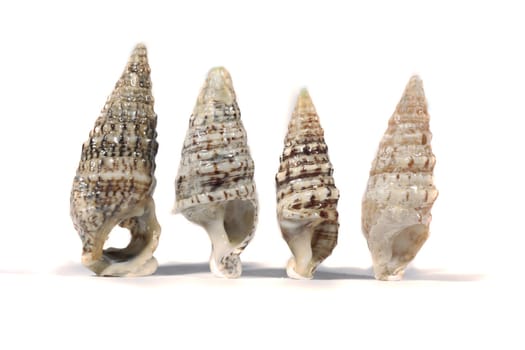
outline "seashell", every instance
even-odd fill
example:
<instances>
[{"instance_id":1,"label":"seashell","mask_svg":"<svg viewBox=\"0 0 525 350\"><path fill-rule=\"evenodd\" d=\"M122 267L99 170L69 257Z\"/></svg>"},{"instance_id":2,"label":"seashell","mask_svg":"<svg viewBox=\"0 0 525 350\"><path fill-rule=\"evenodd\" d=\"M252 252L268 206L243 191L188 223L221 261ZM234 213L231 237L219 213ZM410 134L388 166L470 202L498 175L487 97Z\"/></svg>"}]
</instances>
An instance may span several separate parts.
<instances>
[{"instance_id":1,"label":"seashell","mask_svg":"<svg viewBox=\"0 0 525 350\"><path fill-rule=\"evenodd\" d=\"M328 149L324 139L324 133L314 106L307 90L303 89L300 94L290 121L278 172L276 176L277 198L277 218L284 238L293 254L287 265L287 273L290 278L311 279L319 264L330 255L337 243L338 229L338 213L336 209L339 197L339 192L335 185L333 177L333 168L327 153Z\"/></svg>"},{"instance_id":2,"label":"seashell","mask_svg":"<svg viewBox=\"0 0 525 350\"><path fill-rule=\"evenodd\" d=\"M155 206L152 196L155 185L155 156L157 152L156 132L157 116L154 111L154 100L151 92L150 69L148 64L146 47L140 43L135 48L130 57L126 67L102 110L88 139L82 146L81 159L73 183L71 195L71 215L75 228L79 234L83 244L82 263L98 275L125 276L134 276L147 275L154 273L158 265L156 259L152 256L158 244L160 228L155 215ZM117 225L129 229L131 236L130 244L122 249L111 248L104 250L103 246L110 232Z\"/></svg>"},{"instance_id":3,"label":"seashell","mask_svg":"<svg viewBox=\"0 0 525 350\"><path fill-rule=\"evenodd\" d=\"M388 127L382 139L376 156L372 164L369 180L362 204L362 229L372 255L375 278L381 280L400 280L406 267L413 259L428 237L432 206L439 193L433 183L433 172L435 160L430 144L432 135L429 129L429 117L422 82L418 76L413 76L407 85L402 97L389 121Z\"/></svg>"},{"instance_id":4,"label":"seashell","mask_svg":"<svg viewBox=\"0 0 525 350\"><path fill-rule=\"evenodd\" d=\"M243 271L239 255L253 238L257 219L257 210L258 206L254 179L254 163L250 155L247 140L230 75L225 68L218 67L210 70L198 97L195 107L189 121L189 126L182 149L179 168L175 183L176 193L175 213L182 213L188 220L201 226L208 232L212 245L212 251L210 259L210 269L217 276L231 278L239 277Z\"/></svg>"}]
</instances>

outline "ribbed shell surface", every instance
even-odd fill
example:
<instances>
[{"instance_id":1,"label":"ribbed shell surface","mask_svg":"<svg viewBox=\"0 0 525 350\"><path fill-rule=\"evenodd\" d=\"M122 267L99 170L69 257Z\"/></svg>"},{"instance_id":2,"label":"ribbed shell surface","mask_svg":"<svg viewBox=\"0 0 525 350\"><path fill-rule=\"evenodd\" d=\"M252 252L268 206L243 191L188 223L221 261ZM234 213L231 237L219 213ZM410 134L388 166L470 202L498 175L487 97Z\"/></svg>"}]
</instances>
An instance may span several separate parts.
<instances>
[{"instance_id":1,"label":"ribbed shell surface","mask_svg":"<svg viewBox=\"0 0 525 350\"><path fill-rule=\"evenodd\" d=\"M175 211L179 212L193 206L213 202L240 199L247 199L256 200L255 184L253 180L254 172L254 164L249 151L245 129L241 120L241 115L229 73L222 68L220 72L212 70L202 89L189 122L189 127L184 141L178 173L175 184L176 190L176 200ZM222 80L213 78L220 74Z\"/></svg>"},{"instance_id":2,"label":"ribbed shell surface","mask_svg":"<svg viewBox=\"0 0 525 350\"><path fill-rule=\"evenodd\" d=\"M436 198L438 193L433 183L433 171L435 163L435 157L432 152L431 143L432 135L429 128L429 117L426 100L421 80L415 75L410 80L401 99L389 121L388 127L381 141L370 171L370 176L364 198L364 207L374 210L363 210L363 225L365 236L376 220L377 210L390 207L401 207L417 210L420 214L423 224L430 221L430 210Z\"/></svg>"},{"instance_id":3,"label":"ribbed shell surface","mask_svg":"<svg viewBox=\"0 0 525 350\"><path fill-rule=\"evenodd\" d=\"M429 127L429 117L425 95L420 77L414 76L409 81L402 97L389 121L388 127L381 141L371 168L369 179L362 203L362 229L372 255L375 277L381 280L397 280L401 278L407 265L415 256L427 239L431 220L431 208L438 195L433 179L433 173L435 158L430 144L432 137Z\"/></svg>"},{"instance_id":4,"label":"ribbed shell surface","mask_svg":"<svg viewBox=\"0 0 525 350\"><path fill-rule=\"evenodd\" d=\"M320 124L318 115L307 91L303 90L300 94L288 126L288 131L285 139L283 152L280 158L280 165L276 177L277 199L277 213L283 237L287 241L291 238L288 233L283 221L290 221L298 223L304 222L305 230L313 228L311 244L312 252L312 265L314 269L320 263L329 256L337 243L338 227L338 213L336 209L339 197L339 192L335 185L333 175L333 168L328 156L328 149L324 139L324 132Z\"/></svg>"},{"instance_id":5,"label":"ribbed shell surface","mask_svg":"<svg viewBox=\"0 0 525 350\"><path fill-rule=\"evenodd\" d=\"M127 212L132 211L135 205L152 194L155 186L154 172L155 168L155 157L158 147L156 140L156 129L157 117L153 109L154 101L151 91L150 69L145 46L139 44L133 52L125 69L97 119L89 137L82 146L81 159L74 180L71 195L71 214L74 224L81 236L93 234L110 220L125 216ZM83 246L85 251L90 249L89 241L94 237L81 237L88 242Z\"/></svg>"}]
</instances>

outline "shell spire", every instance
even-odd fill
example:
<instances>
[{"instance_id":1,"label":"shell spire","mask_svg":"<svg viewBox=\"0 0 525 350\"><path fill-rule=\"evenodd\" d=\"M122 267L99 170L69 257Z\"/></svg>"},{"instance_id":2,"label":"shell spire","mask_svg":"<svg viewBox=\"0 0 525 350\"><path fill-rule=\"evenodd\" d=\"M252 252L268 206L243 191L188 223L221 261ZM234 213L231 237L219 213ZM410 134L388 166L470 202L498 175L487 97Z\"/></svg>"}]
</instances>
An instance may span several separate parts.
<instances>
[{"instance_id":1,"label":"shell spire","mask_svg":"<svg viewBox=\"0 0 525 350\"><path fill-rule=\"evenodd\" d=\"M302 88L299 94L288 127L287 140L291 140L299 134L306 134L319 133L318 136L323 137L324 133L320 123L319 118L307 88Z\"/></svg>"},{"instance_id":2,"label":"shell spire","mask_svg":"<svg viewBox=\"0 0 525 350\"><path fill-rule=\"evenodd\" d=\"M438 192L433 183L433 172L435 160L430 143L432 136L429 127L429 118L426 100L421 79L417 76L413 76L408 83L394 113L391 117L386 131L380 143L378 151L371 168L370 176L362 205L362 228L372 255L375 277L381 280L398 280L402 278L405 268L413 259L428 237L432 206L437 197Z\"/></svg>"},{"instance_id":3,"label":"shell spire","mask_svg":"<svg viewBox=\"0 0 525 350\"><path fill-rule=\"evenodd\" d=\"M399 102L396 107L396 112L398 116L406 117L410 115L419 109L423 109L417 113L428 117L427 110L427 104L423 87L422 81L418 75L413 75L410 79L406 86L402 96ZM396 114L392 115L395 116Z\"/></svg>"},{"instance_id":4,"label":"shell spire","mask_svg":"<svg viewBox=\"0 0 525 350\"><path fill-rule=\"evenodd\" d=\"M216 67L211 69L198 97L193 113L195 116L206 111L203 107L215 107L214 103L217 102L223 103L227 105L231 105L236 104L236 98L231 77L228 71L222 67Z\"/></svg>"},{"instance_id":5,"label":"shell spire","mask_svg":"<svg viewBox=\"0 0 525 350\"><path fill-rule=\"evenodd\" d=\"M152 196L155 186L155 157L158 147L156 139L157 116L154 111L149 67L146 48L143 44L139 44L134 49L121 76L98 117L88 139L82 146L81 158L73 184L71 195L71 216L75 227L81 238L83 244L82 263L99 275L125 276L146 275L153 273L157 267L157 262L153 256L160 234L160 227L155 216L155 208ZM131 234L131 240L128 246L122 249L103 249L104 243L111 231L117 225L128 228Z\"/></svg>"},{"instance_id":6,"label":"shell spire","mask_svg":"<svg viewBox=\"0 0 525 350\"><path fill-rule=\"evenodd\" d=\"M144 44L137 44L129 58L126 66L115 86L115 87L109 99L114 102L140 102L153 103L153 98L151 88L150 68L148 63L147 50Z\"/></svg>"},{"instance_id":7,"label":"shell spire","mask_svg":"<svg viewBox=\"0 0 525 350\"><path fill-rule=\"evenodd\" d=\"M240 115L231 78L227 70L221 67L217 67L210 70L198 98L189 122L189 126L183 146L179 168L175 184L176 194L175 213L181 213L189 220L204 227L207 231L212 242L212 254L210 260L210 269L218 276L232 278L240 276L242 267L239 256L254 236L257 217L257 201L254 179L254 164L249 151L246 134Z\"/></svg>"},{"instance_id":8,"label":"shell spire","mask_svg":"<svg viewBox=\"0 0 525 350\"><path fill-rule=\"evenodd\" d=\"M288 261L287 272L289 277L301 279L308 279L312 277L319 264L330 255L337 243L338 227L338 214L336 209L339 195L332 176L333 168L327 153L328 149L324 139L324 133L314 106L307 90L303 89L300 93L290 120L278 171L276 175L277 205L277 216L283 237L294 256Z\"/></svg>"},{"instance_id":9,"label":"shell spire","mask_svg":"<svg viewBox=\"0 0 525 350\"><path fill-rule=\"evenodd\" d=\"M294 113L292 118L295 117L294 119L298 119L297 116L307 114L305 113L310 113L318 118L316 110L307 88L302 88L298 96L294 109Z\"/></svg>"}]
</instances>

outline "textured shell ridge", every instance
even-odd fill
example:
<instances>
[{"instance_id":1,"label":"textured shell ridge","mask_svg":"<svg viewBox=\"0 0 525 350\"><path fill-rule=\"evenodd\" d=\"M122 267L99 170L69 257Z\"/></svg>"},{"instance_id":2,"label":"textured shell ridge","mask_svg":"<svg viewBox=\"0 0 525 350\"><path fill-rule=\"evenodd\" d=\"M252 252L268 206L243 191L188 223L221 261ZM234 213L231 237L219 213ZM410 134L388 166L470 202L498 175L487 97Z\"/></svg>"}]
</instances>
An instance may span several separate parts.
<instances>
[{"instance_id":1,"label":"textured shell ridge","mask_svg":"<svg viewBox=\"0 0 525 350\"><path fill-rule=\"evenodd\" d=\"M214 68L210 72L207 80L202 88L192 115L183 146L182 155L176 182L176 193L177 197L175 212L179 212L186 208L211 201L229 200L235 198L249 198L255 200L256 194L255 185L253 181L254 165L247 142L247 136L240 115L229 73L225 70L220 68Z\"/></svg>"},{"instance_id":2,"label":"textured shell ridge","mask_svg":"<svg viewBox=\"0 0 525 350\"><path fill-rule=\"evenodd\" d=\"M205 227L212 241L213 250L209 266L215 274L224 277L238 277L241 272L239 255L252 239L257 221L257 197L254 179L254 165L247 142L247 135L242 120L230 74L227 70L221 67L217 67L210 70L198 96L189 124L181 152L181 158L175 184L176 198L174 212L181 213L191 221Z\"/></svg>"},{"instance_id":3,"label":"textured shell ridge","mask_svg":"<svg viewBox=\"0 0 525 350\"><path fill-rule=\"evenodd\" d=\"M337 243L338 223L337 203L339 198L339 192L335 186L333 175L333 168L328 156L324 135L317 113L307 90L303 89L300 93L293 113L288 126L288 131L285 138L283 152L280 158L280 166L276 176L277 196L277 214L283 237L291 249L293 256L287 269L288 275L293 278L312 278L316 268L325 258L329 256Z\"/></svg>"},{"instance_id":4,"label":"textured shell ridge","mask_svg":"<svg viewBox=\"0 0 525 350\"><path fill-rule=\"evenodd\" d=\"M375 159L373 160L368 183L363 200L362 228L372 254L376 278L381 279L400 279L406 266L415 256L428 236L431 217L430 210L438 194L434 185L433 174L435 158L430 144L432 137L429 127L429 117L426 100L421 79L417 76L413 76L408 83L398 105L389 120L387 129L381 140Z\"/></svg>"},{"instance_id":5,"label":"textured shell ridge","mask_svg":"<svg viewBox=\"0 0 525 350\"><path fill-rule=\"evenodd\" d=\"M142 44L138 44L133 51L121 75L98 117L87 141L82 144L81 158L73 183L71 195L71 215L74 224L83 242L83 263L98 274L109 275L139 275L153 273L156 268L156 262L152 256L158 242L160 227L156 221L152 196L155 186L155 156L158 149L156 127L157 116L153 108L154 101L151 91L150 68L148 63L146 47ZM103 245L112 228L119 224L130 229L132 239L129 246L121 250L103 250ZM149 223L151 230L143 229L144 223Z\"/></svg>"}]
</instances>

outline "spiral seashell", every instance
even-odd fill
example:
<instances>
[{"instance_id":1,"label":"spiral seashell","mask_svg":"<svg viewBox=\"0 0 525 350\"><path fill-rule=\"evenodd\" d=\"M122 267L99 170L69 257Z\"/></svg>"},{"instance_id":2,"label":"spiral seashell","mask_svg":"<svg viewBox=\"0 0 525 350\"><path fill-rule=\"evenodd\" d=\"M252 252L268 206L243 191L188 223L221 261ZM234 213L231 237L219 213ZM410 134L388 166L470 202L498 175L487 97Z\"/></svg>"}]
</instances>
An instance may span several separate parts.
<instances>
[{"instance_id":1,"label":"spiral seashell","mask_svg":"<svg viewBox=\"0 0 525 350\"><path fill-rule=\"evenodd\" d=\"M217 276L231 278L239 277L243 271L239 255L253 238L257 219L257 202L255 184L253 179L254 171L254 164L249 151L247 140L230 75L225 68L219 67L210 70L202 88L189 122L189 128L186 135L175 185L176 191L175 213L181 212L188 220L205 228L212 242L212 251L210 261L210 269Z\"/></svg>"},{"instance_id":2,"label":"spiral seashell","mask_svg":"<svg viewBox=\"0 0 525 350\"><path fill-rule=\"evenodd\" d=\"M158 244L160 228L155 215L155 208L152 196L155 185L155 156L157 152L156 131L157 116L154 111L154 100L151 92L150 69L148 64L146 47L140 44L135 47L125 69L96 121L87 141L82 146L81 159L73 183L71 195L71 215L75 228L79 234L83 244L82 263L98 275L125 276L148 275L154 273L157 267L157 260L152 256ZM129 229L132 238L128 246L122 249L111 248L104 250L103 246L110 232L117 225Z\"/></svg>"},{"instance_id":3,"label":"spiral seashell","mask_svg":"<svg viewBox=\"0 0 525 350\"><path fill-rule=\"evenodd\" d=\"M433 172L435 160L430 144L432 135L429 129L429 117L422 82L418 76L413 76L407 85L402 97L389 121L389 125L381 141L376 157L373 162L367 187L362 204L362 229L372 255L375 278L381 280L398 280L402 278L405 268L413 259L428 237L432 206L439 193L433 183Z\"/></svg>"},{"instance_id":4,"label":"spiral seashell","mask_svg":"<svg viewBox=\"0 0 525 350\"><path fill-rule=\"evenodd\" d=\"M335 185L333 177L333 168L327 153L328 149L324 139L324 133L314 106L307 90L303 89L300 94L290 121L278 172L276 176L277 198L277 217L283 237L287 243L293 255L287 266L288 277L300 279L310 279L320 263L330 255L337 243L338 229L338 213L336 209L339 197L339 192Z\"/></svg>"}]
</instances>

